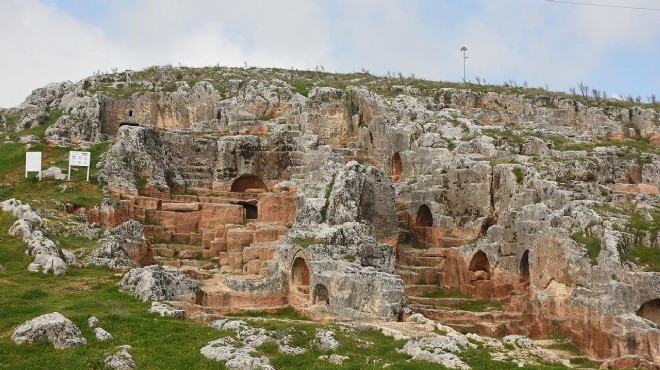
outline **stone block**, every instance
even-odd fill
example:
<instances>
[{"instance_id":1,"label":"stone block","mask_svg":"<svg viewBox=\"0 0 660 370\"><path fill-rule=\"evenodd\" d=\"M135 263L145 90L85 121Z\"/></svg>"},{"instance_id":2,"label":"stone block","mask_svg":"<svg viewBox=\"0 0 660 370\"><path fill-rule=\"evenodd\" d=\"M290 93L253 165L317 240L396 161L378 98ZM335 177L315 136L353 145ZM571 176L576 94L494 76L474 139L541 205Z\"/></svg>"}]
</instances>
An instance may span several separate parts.
<instances>
[{"instance_id":1,"label":"stone block","mask_svg":"<svg viewBox=\"0 0 660 370\"><path fill-rule=\"evenodd\" d=\"M259 220L266 222L275 222L283 225L292 221L296 211L296 199L295 195L288 193L268 193L261 196L258 204Z\"/></svg>"},{"instance_id":2,"label":"stone block","mask_svg":"<svg viewBox=\"0 0 660 370\"><path fill-rule=\"evenodd\" d=\"M210 244L210 248L211 254L216 255L219 253L222 253L227 252L227 243L226 239L222 238L223 239L217 239L213 240Z\"/></svg>"},{"instance_id":3,"label":"stone block","mask_svg":"<svg viewBox=\"0 0 660 370\"><path fill-rule=\"evenodd\" d=\"M253 243L258 243L276 241L282 234L282 230L277 228L261 228L254 231ZM283 232L286 233L286 231Z\"/></svg>"},{"instance_id":4,"label":"stone block","mask_svg":"<svg viewBox=\"0 0 660 370\"><path fill-rule=\"evenodd\" d=\"M248 261L245 265L245 272L248 274L256 275L260 272L263 267L263 262L258 260L251 260L253 261Z\"/></svg>"},{"instance_id":5,"label":"stone block","mask_svg":"<svg viewBox=\"0 0 660 370\"><path fill-rule=\"evenodd\" d=\"M216 228L220 225L233 224L242 224L245 220L245 211L242 206L233 204L210 204L208 203L203 205L203 208L201 212L201 218L199 226L201 228Z\"/></svg>"},{"instance_id":6,"label":"stone block","mask_svg":"<svg viewBox=\"0 0 660 370\"><path fill-rule=\"evenodd\" d=\"M172 242L179 244L189 244L190 235L188 234L180 233L176 233L172 235Z\"/></svg>"},{"instance_id":7,"label":"stone block","mask_svg":"<svg viewBox=\"0 0 660 370\"><path fill-rule=\"evenodd\" d=\"M135 199L135 204L142 207L146 209L159 209L161 200L157 198L143 197L139 197Z\"/></svg>"},{"instance_id":8,"label":"stone block","mask_svg":"<svg viewBox=\"0 0 660 370\"><path fill-rule=\"evenodd\" d=\"M247 247L252 243L254 231L253 230L239 229L231 229L233 230L228 230L226 238L227 242L227 252L242 253L243 248Z\"/></svg>"},{"instance_id":9,"label":"stone block","mask_svg":"<svg viewBox=\"0 0 660 370\"><path fill-rule=\"evenodd\" d=\"M186 212L197 211L199 210L199 203L192 203L166 202L161 203L161 211L165 211Z\"/></svg>"}]
</instances>

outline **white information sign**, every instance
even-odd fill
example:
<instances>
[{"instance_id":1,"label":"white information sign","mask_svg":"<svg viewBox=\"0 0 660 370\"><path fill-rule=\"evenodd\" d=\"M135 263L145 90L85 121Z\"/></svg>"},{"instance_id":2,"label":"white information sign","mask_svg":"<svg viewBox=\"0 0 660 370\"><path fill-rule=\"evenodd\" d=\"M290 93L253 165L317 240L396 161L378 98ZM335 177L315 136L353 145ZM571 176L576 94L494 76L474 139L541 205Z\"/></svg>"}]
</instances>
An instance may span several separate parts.
<instances>
[{"instance_id":1,"label":"white information sign","mask_svg":"<svg viewBox=\"0 0 660 370\"><path fill-rule=\"evenodd\" d=\"M73 166L83 167L87 167L87 180L89 183L90 163L90 159L91 157L90 152L70 151L69 156L68 181L70 180L71 168Z\"/></svg>"},{"instance_id":2,"label":"white information sign","mask_svg":"<svg viewBox=\"0 0 660 370\"><path fill-rule=\"evenodd\" d=\"M26 156L25 177L27 178L29 172L38 172L39 179L41 179L42 156L42 152L26 152Z\"/></svg>"}]
</instances>

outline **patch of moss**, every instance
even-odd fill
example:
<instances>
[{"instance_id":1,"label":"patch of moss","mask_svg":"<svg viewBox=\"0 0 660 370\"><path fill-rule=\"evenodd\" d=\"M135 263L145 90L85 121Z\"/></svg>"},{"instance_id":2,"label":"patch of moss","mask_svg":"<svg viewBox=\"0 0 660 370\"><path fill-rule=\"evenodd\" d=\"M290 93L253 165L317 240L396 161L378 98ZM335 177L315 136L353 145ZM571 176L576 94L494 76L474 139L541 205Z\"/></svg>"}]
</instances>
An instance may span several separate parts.
<instances>
[{"instance_id":1,"label":"patch of moss","mask_svg":"<svg viewBox=\"0 0 660 370\"><path fill-rule=\"evenodd\" d=\"M597 259L600 252L601 248L602 241L598 238L590 236L585 235L583 231L579 231L571 235L574 240L581 244L585 245L589 257L592 264L593 265L597 264Z\"/></svg>"},{"instance_id":2,"label":"patch of moss","mask_svg":"<svg viewBox=\"0 0 660 370\"><path fill-rule=\"evenodd\" d=\"M512 171L516 178L516 182L519 184L522 184L524 179L524 175L521 167L515 166Z\"/></svg>"}]
</instances>

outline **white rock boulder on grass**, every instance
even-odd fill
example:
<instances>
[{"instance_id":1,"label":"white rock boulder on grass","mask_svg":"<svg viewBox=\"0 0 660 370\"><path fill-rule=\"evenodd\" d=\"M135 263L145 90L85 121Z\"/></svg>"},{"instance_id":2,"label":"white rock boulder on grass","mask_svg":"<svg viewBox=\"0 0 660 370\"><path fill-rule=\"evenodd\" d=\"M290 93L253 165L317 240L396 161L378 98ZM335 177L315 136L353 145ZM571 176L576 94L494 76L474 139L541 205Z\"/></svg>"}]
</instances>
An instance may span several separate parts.
<instances>
[{"instance_id":1,"label":"white rock boulder on grass","mask_svg":"<svg viewBox=\"0 0 660 370\"><path fill-rule=\"evenodd\" d=\"M137 366L128 350L133 348L129 345L124 345L120 346L117 346L115 352L109 356L104 359L104 365L108 368L116 370L128 370L135 369Z\"/></svg>"},{"instance_id":2,"label":"white rock boulder on grass","mask_svg":"<svg viewBox=\"0 0 660 370\"><path fill-rule=\"evenodd\" d=\"M461 360L456 354L468 349L469 343L463 336L434 336L417 338L409 340L400 351L409 355L414 359L419 360L424 360L440 364L445 367L455 369L467 370L471 367Z\"/></svg>"},{"instance_id":3,"label":"white rock boulder on grass","mask_svg":"<svg viewBox=\"0 0 660 370\"><path fill-rule=\"evenodd\" d=\"M99 324L99 319L97 317L93 316L88 319L88 324L90 328L92 328Z\"/></svg>"},{"instance_id":4,"label":"white rock boulder on grass","mask_svg":"<svg viewBox=\"0 0 660 370\"><path fill-rule=\"evenodd\" d=\"M143 301L151 300L155 301L170 300L194 296L197 292L199 288L199 281L192 279L189 275L179 273L176 269L157 265L146 266L146 267L133 269L126 273L118 285L120 291L129 292L130 294Z\"/></svg>"},{"instance_id":5,"label":"white rock boulder on grass","mask_svg":"<svg viewBox=\"0 0 660 370\"><path fill-rule=\"evenodd\" d=\"M41 171L41 178L44 179L64 180L67 176L63 173L62 169L58 167L49 167L48 169Z\"/></svg>"},{"instance_id":6,"label":"white rock boulder on grass","mask_svg":"<svg viewBox=\"0 0 660 370\"><path fill-rule=\"evenodd\" d=\"M177 309L167 304L162 303L154 301L148 311L150 313L156 313L163 317L173 317L182 320L186 318L186 312L183 310Z\"/></svg>"},{"instance_id":7,"label":"white rock boulder on grass","mask_svg":"<svg viewBox=\"0 0 660 370\"><path fill-rule=\"evenodd\" d=\"M28 270L33 272L37 272L42 271L46 274L51 272L55 275L60 275L66 273L68 269L67 264L59 257L54 256L45 254L40 254L36 256L34 261L28 265Z\"/></svg>"},{"instance_id":8,"label":"white rock boulder on grass","mask_svg":"<svg viewBox=\"0 0 660 370\"><path fill-rule=\"evenodd\" d=\"M46 341L50 343L57 349L63 349L86 345L87 342L79 328L71 321L59 313L55 312L46 314L33 319L17 327L12 335L12 340L18 344L40 342Z\"/></svg>"},{"instance_id":9,"label":"white rock boulder on grass","mask_svg":"<svg viewBox=\"0 0 660 370\"><path fill-rule=\"evenodd\" d=\"M98 327L97 326L94 330L95 335L97 340L100 341L106 341L114 338L113 337L109 332L108 332L102 328Z\"/></svg>"},{"instance_id":10,"label":"white rock boulder on grass","mask_svg":"<svg viewBox=\"0 0 660 370\"><path fill-rule=\"evenodd\" d=\"M312 345L316 348L322 351L334 351L341 345L335 338L334 332L329 330L317 329L315 338L312 342Z\"/></svg>"}]
</instances>

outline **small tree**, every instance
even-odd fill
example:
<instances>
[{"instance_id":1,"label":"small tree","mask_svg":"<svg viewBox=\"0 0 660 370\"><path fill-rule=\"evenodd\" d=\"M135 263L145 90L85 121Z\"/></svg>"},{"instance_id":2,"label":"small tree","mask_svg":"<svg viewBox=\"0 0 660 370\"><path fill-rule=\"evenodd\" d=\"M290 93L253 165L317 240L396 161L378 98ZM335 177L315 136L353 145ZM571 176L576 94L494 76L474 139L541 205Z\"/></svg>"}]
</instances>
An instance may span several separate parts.
<instances>
[{"instance_id":1,"label":"small tree","mask_svg":"<svg viewBox=\"0 0 660 370\"><path fill-rule=\"evenodd\" d=\"M581 80L578 84L578 88L582 96L585 100L588 100L589 88L589 86L583 82Z\"/></svg>"},{"instance_id":2,"label":"small tree","mask_svg":"<svg viewBox=\"0 0 660 370\"><path fill-rule=\"evenodd\" d=\"M595 100L598 101L599 101L601 97L601 93L599 89L593 88L592 90L592 94Z\"/></svg>"},{"instance_id":3,"label":"small tree","mask_svg":"<svg viewBox=\"0 0 660 370\"><path fill-rule=\"evenodd\" d=\"M642 99L641 96L638 95L635 99L635 102L639 104L639 102L640 104Z\"/></svg>"},{"instance_id":4,"label":"small tree","mask_svg":"<svg viewBox=\"0 0 660 370\"><path fill-rule=\"evenodd\" d=\"M478 85L481 85L481 77L477 75L476 77L475 75L475 79Z\"/></svg>"},{"instance_id":5,"label":"small tree","mask_svg":"<svg viewBox=\"0 0 660 370\"><path fill-rule=\"evenodd\" d=\"M577 96L576 88L574 87L570 87L569 89L569 93L574 96Z\"/></svg>"}]
</instances>

